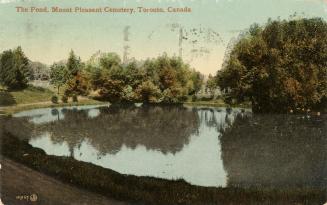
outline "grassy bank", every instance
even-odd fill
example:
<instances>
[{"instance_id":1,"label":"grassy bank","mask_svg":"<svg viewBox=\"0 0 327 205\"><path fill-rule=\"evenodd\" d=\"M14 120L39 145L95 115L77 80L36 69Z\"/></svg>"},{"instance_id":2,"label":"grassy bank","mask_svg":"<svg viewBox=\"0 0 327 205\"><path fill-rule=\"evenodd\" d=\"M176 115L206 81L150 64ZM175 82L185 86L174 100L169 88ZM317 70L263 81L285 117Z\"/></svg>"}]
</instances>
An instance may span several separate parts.
<instances>
[{"instance_id":1,"label":"grassy bank","mask_svg":"<svg viewBox=\"0 0 327 205\"><path fill-rule=\"evenodd\" d=\"M13 91L7 90L1 90L0 93L0 106L12 106L22 104L35 103L50 101L51 96L55 95L54 94L51 90L45 88L30 86L26 88L21 90L11 90Z\"/></svg>"},{"instance_id":2,"label":"grassy bank","mask_svg":"<svg viewBox=\"0 0 327 205\"><path fill-rule=\"evenodd\" d=\"M317 189L267 190L232 188L212 188L196 186L191 185L182 180L174 181L153 178L151 177L139 177L120 174L114 171L107 169L88 163L75 160L69 157L47 156L44 151L38 148L34 148L26 142L18 140L17 138L7 133L2 133L2 154L31 168L54 177L60 180L91 191L120 200L128 201L133 203L146 204L173 205L171 204L226 204L230 205L235 204L251 205L262 204L301 204L320 205L325 202L325 190Z\"/></svg>"},{"instance_id":3,"label":"grassy bank","mask_svg":"<svg viewBox=\"0 0 327 205\"><path fill-rule=\"evenodd\" d=\"M107 102L100 101L90 97L80 97L78 102L73 102L63 103L59 97L59 101L56 105L51 102L51 96L57 95L54 89L48 89L34 86L30 85L30 86L26 88L21 90L13 91L0 90L0 107L3 106L3 108L0 108L0 114L11 114L16 112L25 110L29 109L33 109L47 107L71 106L82 105L99 104L103 104ZM185 102L184 105L193 106L199 106L222 107L230 107L222 99L210 100L200 100L192 102L190 98L189 101ZM232 107L250 108L250 104L245 103L233 106ZM62 96L62 92L59 96Z\"/></svg>"},{"instance_id":4,"label":"grassy bank","mask_svg":"<svg viewBox=\"0 0 327 205\"><path fill-rule=\"evenodd\" d=\"M31 85L26 88L21 90L11 91L4 90L4 89L0 90L0 114L5 115L3 114L9 115L21 111L31 109L50 107L73 106L80 105L88 105L103 104L106 102L100 102L100 101L85 97L79 97L79 102L71 102L71 100L66 103L61 102L61 99L59 99L59 102L55 104L51 102L51 97L57 94L53 90L39 87L35 87Z\"/></svg>"},{"instance_id":5,"label":"grassy bank","mask_svg":"<svg viewBox=\"0 0 327 205\"><path fill-rule=\"evenodd\" d=\"M41 102L45 102L50 100L51 96L55 95L54 94L51 90L45 88L30 86L25 89L20 91L13 91L9 93L15 98L16 104L17 104Z\"/></svg>"},{"instance_id":6,"label":"grassy bank","mask_svg":"<svg viewBox=\"0 0 327 205\"><path fill-rule=\"evenodd\" d=\"M18 112L26 110L42 108L53 107L60 107L71 106L90 105L95 105L108 104L105 102L103 102L92 99L86 98L82 98L84 99L81 99L77 102L72 102L64 103L60 102L55 104L51 102L40 103L30 104L23 104L15 106L6 107L1 110L0 108L0 114L10 115L15 113Z\"/></svg>"}]
</instances>

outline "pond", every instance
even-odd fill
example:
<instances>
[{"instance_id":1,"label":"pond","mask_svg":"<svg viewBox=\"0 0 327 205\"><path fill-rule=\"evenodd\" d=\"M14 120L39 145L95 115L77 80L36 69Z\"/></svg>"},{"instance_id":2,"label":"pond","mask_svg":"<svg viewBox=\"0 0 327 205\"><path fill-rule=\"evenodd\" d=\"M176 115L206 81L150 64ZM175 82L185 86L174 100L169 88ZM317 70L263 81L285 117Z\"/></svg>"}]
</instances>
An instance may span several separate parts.
<instances>
[{"instance_id":1,"label":"pond","mask_svg":"<svg viewBox=\"0 0 327 205\"><path fill-rule=\"evenodd\" d=\"M88 162L126 174L141 176L149 176L167 179L183 179L193 185L221 187L235 186L248 187L256 186L265 187L326 187L327 177L327 159L326 116L322 115L318 117L295 115L253 115L250 110L202 107L164 106L121 106L87 106L35 109L18 113L6 123L5 128L14 135L26 140L33 146L43 149L48 155L71 156L78 160Z\"/></svg>"}]
</instances>

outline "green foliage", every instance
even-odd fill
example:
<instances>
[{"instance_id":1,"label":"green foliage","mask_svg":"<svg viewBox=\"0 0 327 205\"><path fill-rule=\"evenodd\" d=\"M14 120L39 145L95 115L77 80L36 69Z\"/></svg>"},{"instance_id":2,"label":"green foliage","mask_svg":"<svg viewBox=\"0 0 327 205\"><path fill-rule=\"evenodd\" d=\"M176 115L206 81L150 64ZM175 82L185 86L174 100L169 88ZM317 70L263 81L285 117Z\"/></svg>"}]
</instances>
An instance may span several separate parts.
<instances>
[{"instance_id":1,"label":"green foliage","mask_svg":"<svg viewBox=\"0 0 327 205\"><path fill-rule=\"evenodd\" d=\"M59 90L61 86L62 86L67 82L68 76L68 70L67 70L65 65L61 63L54 63L50 68L50 83L54 85L58 88L58 93L59 95Z\"/></svg>"},{"instance_id":2,"label":"green foliage","mask_svg":"<svg viewBox=\"0 0 327 205\"><path fill-rule=\"evenodd\" d=\"M88 94L89 86L89 81L83 72L84 65L81 61L79 57L77 57L73 51L71 51L68 58L67 63L55 63L49 68L51 68L50 75L51 80L50 82L55 85L58 89L58 95L59 93L59 88L64 85L66 86L65 93L66 96L81 95L86 95Z\"/></svg>"},{"instance_id":3,"label":"green foliage","mask_svg":"<svg viewBox=\"0 0 327 205\"><path fill-rule=\"evenodd\" d=\"M9 88L10 89L18 89L27 87L30 66L29 68L29 60L25 55L22 50L21 47L17 47L16 49L12 50L7 50L0 54L0 84Z\"/></svg>"},{"instance_id":4,"label":"green foliage","mask_svg":"<svg viewBox=\"0 0 327 205\"><path fill-rule=\"evenodd\" d=\"M69 78L72 78L72 76L76 76L78 72L79 71L80 71L82 65L81 60L80 58L76 56L73 50L71 50L71 52L69 54L69 58L68 58L66 66L68 71Z\"/></svg>"},{"instance_id":5,"label":"green foliage","mask_svg":"<svg viewBox=\"0 0 327 205\"><path fill-rule=\"evenodd\" d=\"M146 102L155 103L160 102L161 94L161 92L158 86L154 85L154 83L149 80L147 80L138 86L135 92L138 100L142 102Z\"/></svg>"},{"instance_id":6,"label":"green foliage","mask_svg":"<svg viewBox=\"0 0 327 205\"><path fill-rule=\"evenodd\" d=\"M195 94L201 90L203 84L204 78L203 74L200 73L200 72L193 70L192 72L190 82L191 80L190 89L190 94Z\"/></svg>"},{"instance_id":7,"label":"green foliage","mask_svg":"<svg viewBox=\"0 0 327 205\"><path fill-rule=\"evenodd\" d=\"M184 88L180 86L171 86L171 87L164 90L163 93L163 102L166 103L178 103L183 102L187 100L187 96L188 94L186 88Z\"/></svg>"},{"instance_id":8,"label":"green foliage","mask_svg":"<svg viewBox=\"0 0 327 205\"><path fill-rule=\"evenodd\" d=\"M86 96L89 92L89 84L88 80L84 74L79 72L76 75L66 83L66 86L65 95L69 96L80 95Z\"/></svg>"},{"instance_id":9,"label":"green foliage","mask_svg":"<svg viewBox=\"0 0 327 205\"><path fill-rule=\"evenodd\" d=\"M51 102L55 104L59 103L58 102L58 97L56 96L52 96L51 98Z\"/></svg>"},{"instance_id":10,"label":"green foliage","mask_svg":"<svg viewBox=\"0 0 327 205\"><path fill-rule=\"evenodd\" d=\"M97 53L87 62L84 71L85 75L89 80L91 89L98 90L101 97L114 103L121 102L144 102L157 103L161 102L170 103L177 103L185 101L188 95L198 92L201 88L203 80L203 77L200 73L190 69L188 65L183 62L180 58L174 57L169 57L165 54L155 59L149 59L143 62L132 61L126 64L122 64L118 55L113 53Z\"/></svg>"},{"instance_id":11,"label":"green foliage","mask_svg":"<svg viewBox=\"0 0 327 205\"><path fill-rule=\"evenodd\" d=\"M100 66L105 69L109 69L108 70L114 67L115 66L119 66L121 64L121 60L119 56L115 53L104 53L106 54L102 54L100 60Z\"/></svg>"},{"instance_id":12,"label":"green foliage","mask_svg":"<svg viewBox=\"0 0 327 205\"><path fill-rule=\"evenodd\" d=\"M251 100L254 112L285 112L289 110L299 108L320 109L326 106L327 100L327 26L326 22L319 18L312 19L302 19L286 21L270 21L263 27L256 25L252 26L247 34L244 35L235 45L227 59L222 70L218 71L217 76L217 84L227 93L229 100L233 99L239 102Z\"/></svg>"},{"instance_id":13,"label":"green foliage","mask_svg":"<svg viewBox=\"0 0 327 205\"><path fill-rule=\"evenodd\" d=\"M68 101L68 97L65 95L63 95L61 99L61 100L63 103L67 103Z\"/></svg>"},{"instance_id":14,"label":"green foliage","mask_svg":"<svg viewBox=\"0 0 327 205\"><path fill-rule=\"evenodd\" d=\"M78 98L77 95L74 94L72 97L72 101L74 102L78 102Z\"/></svg>"},{"instance_id":15,"label":"green foliage","mask_svg":"<svg viewBox=\"0 0 327 205\"><path fill-rule=\"evenodd\" d=\"M119 80L115 80L109 79L105 81L101 88L99 92L100 96L106 99L108 99L113 103L117 103L122 101L124 95L123 88L124 90L124 85L122 81Z\"/></svg>"},{"instance_id":16,"label":"green foliage","mask_svg":"<svg viewBox=\"0 0 327 205\"><path fill-rule=\"evenodd\" d=\"M210 73L207 81L206 84L206 90L208 90L211 95L212 98L214 96L214 92L217 87L216 79L217 78L213 77Z\"/></svg>"}]
</instances>

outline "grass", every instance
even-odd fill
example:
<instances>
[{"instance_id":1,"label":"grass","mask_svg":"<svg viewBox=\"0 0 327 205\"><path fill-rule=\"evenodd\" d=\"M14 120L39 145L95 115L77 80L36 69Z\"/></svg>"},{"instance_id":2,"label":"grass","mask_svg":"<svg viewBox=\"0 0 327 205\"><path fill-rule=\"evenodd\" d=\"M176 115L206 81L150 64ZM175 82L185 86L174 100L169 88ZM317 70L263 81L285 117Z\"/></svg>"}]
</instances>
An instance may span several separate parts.
<instances>
[{"instance_id":1,"label":"grass","mask_svg":"<svg viewBox=\"0 0 327 205\"><path fill-rule=\"evenodd\" d=\"M148 177L139 177L120 174L112 170L103 168L86 162L78 161L70 157L48 156L42 149L34 148L25 141L22 141L15 137L7 133L2 133L2 154L5 156L36 170L56 178L64 182L69 183L81 188L115 199L140 204L155 204L162 205L185 204L211 204L246 205L277 204L286 205L291 204L316 205L320 205L326 202L326 190L318 189L259 189L251 188L247 189L235 188L219 188L194 186L189 184L182 180L167 180Z\"/></svg>"},{"instance_id":2,"label":"grass","mask_svg":"<svg viewBox=\"0 0 327 205\"><path fill-rule=\"evenodd\" d=\"M14 91L9 92L13 97L18 105L21 104L26 104L30 103L43 102L50 101L51 96L55 95L55 93L48 89L39 87L29 86L27 88L22 90Z\"/></svg>"},{"instance_id":3,"label":"grass","mask_svg":"<svg viewBox=\"0 0 327 205\"><path fill-rule=\"evenodd\" d=\"M59 102L55 104L51 102L51 97L57 94L53 89L49 89L33 86L31 85L26 88L21 90L11 91L3 90L5 89L0 90L0 106L6 106L0 109L0 114L5 114L9 115L17 112L29 109L33 109L47 107L73 106L80 105L102 104L106 102L100 102L100 101L85 97L80 97L78 102L70 102L72 101L65 103L61 102L61 97L59 97Z\"/></svg>"}]
</instances>

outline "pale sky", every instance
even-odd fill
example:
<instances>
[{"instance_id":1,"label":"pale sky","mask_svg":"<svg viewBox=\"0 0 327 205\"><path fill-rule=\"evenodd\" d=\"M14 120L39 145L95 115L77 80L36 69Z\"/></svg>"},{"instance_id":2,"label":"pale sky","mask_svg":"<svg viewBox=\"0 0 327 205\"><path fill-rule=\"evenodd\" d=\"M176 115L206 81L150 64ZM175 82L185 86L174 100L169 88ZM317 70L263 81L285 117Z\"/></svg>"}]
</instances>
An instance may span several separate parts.
<instances>
[{"instance_id":1,"label":"pale sky","mask_svg":"<svg viewBox=\"0 0 327 205\"><path fill-rule=\"evenodd\" d=\"M183 28L185 38L182 44L184 61L188 62L191 66L205 74L214 74L221 67L226 47L231 38L236 37L240 32L254 23L264 24L269 17L273 19L277 18L286 19L295 12L304 17L321 17L327 20L327 0L68 0L0 0L0 51L16 47L20 45L31 60L51 64L55 61L66 59L71 48L84 60L88 60L90 56L99 50L103 52L116 52L122 57L124 44L130 46L128 58L134 57L139 60L157 56L165 52L171 55L179 55L179 27ZM129 8L144 7L158 7L162 8L173 7L188 7L192 8L192 13L155 13L149 14L136 12L132 14L120 13L17 13L15 6L32 7L30 6L41 7L47 6L50 10L52 6L66 7L125 7ZM124 42L123 29L129 25L129 42ZM195 27L196 31L192 32Z\"/></svg>"}]
</instances>

